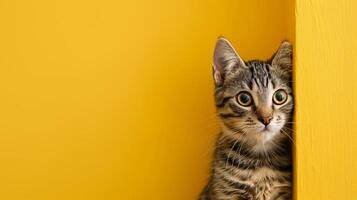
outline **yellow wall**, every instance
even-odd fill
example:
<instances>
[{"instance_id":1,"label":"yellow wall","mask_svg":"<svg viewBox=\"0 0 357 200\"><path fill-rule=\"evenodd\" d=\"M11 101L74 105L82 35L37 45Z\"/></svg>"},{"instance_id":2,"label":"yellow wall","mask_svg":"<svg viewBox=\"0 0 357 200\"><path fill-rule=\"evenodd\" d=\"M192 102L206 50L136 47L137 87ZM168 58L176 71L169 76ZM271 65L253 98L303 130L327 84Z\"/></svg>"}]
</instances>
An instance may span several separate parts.
<instances>
[{"instance_id":1,"label":"yellow wall","mask_svg":"<svg viewBox=\"0 0 357 200\"><path fill-rule=\"evenodd\" d=\"M297 191L299 200L353 200L357 199L357 108L357 29L356 25L357 15L357 0L343 0L339 1L329 0L317 0L309 1L297 0L296 29L296 90L297 152Z\"/></svg>"},{"instance_id":2,"label":"yellow wall","mask_svg":"<svg viewBox=\"0 0 357 200\"><path fill-rule=\"evenodd\" d=\"M207 178L212 145L218 130L213 101L213 83L211 77L211 65L213 46L218 35L224 35L230 38L244 58L268 58L275 50L282 39L292 39L292 3L285 0L264 1L260 0L191 1L187 0L117 1L47 0L1 0L0 5L0 96L0 199L38 200L43 199L109 199L132 200L141 199L184 200L195 199ZM353 154L348 153L352 146L338 148L336 154L332 152L334 135L339 130L346 130L344 134L349 137L340 139L348 143L353 136L346 125L338 119L342 119L351 122L356 115L350 114L339 118L333 115L324 117L320 123L337 119L337 124L334 130L326 130L328 146L324 149L306 146L315 150L314 155L325 151L333 153L335 159L346 165ZM334 112L343 113L337 108L347 108L356 97L356 92L347 91L353 87L353 79L345 80L340 77L320 77L334 89L335 94L341 94L335 99L342 104L335 108L331 98L323 99L320 106L331 105ZM338 63L353 64L354 60L342 56L329 65L331 70L351 78L353 73L331 66ZM318 84L307 74L305 79L313 85L307 90L311 97L328 96L327 87L315 94ZM306 135L321 145L320 139L312 132L316 130L302 127L308 131ZM346 86L343 90L337 91L337 87L329 83L330 78ZM305 121L316 119L317 114L311 113ZM324 53L339 52L328 48ZM352 180L348 178L335 178L339 181ZM339 157L337 153L345 153L347 157ZM319 60L314 60L318 67L322 67ZM304 102L301 98L301 107L308 100L306 96ZM315 170L324 162L320 162L315 165ZM301 66L311 66L302 61ZM348 37L340 39L346 43ZM317 40L318 45L325 40ZM316 158L309 156L307 161ZM337 167L336 163L328 167ZM318 104L310 101L309 105Z\"/></svg>"}]
</instances>

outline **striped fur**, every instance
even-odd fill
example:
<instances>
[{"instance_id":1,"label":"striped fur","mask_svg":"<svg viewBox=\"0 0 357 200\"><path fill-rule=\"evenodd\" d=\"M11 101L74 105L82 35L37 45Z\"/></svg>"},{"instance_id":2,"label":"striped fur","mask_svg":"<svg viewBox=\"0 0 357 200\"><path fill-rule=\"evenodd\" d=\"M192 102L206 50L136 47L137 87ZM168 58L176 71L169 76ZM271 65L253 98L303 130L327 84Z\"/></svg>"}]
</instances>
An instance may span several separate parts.
<instances>
[{"instance_id":1,"label":"striped fur","mask_svg":"<svg viewBox=\"0 0 357 200\"><path fill-rule=\"evenodd\" d=\"M200 200L288 200L292 198L291 192L292 184L292 162L291 155L293 102L291 74L292 62L292 47L290 43L284 41L271 60L265 62L256 60L244 62L235 51L231 44L225 38L220 38L217 43L214 56L214 68L213 73L216 87L215 92L216 106L222 129L217 141L212 168L212 174L209 181L200 196ZM248 91L253 100L252 105L245 107L237 104L237 94L242 91ZM276 105L272 99L275 91L282 89L288 94L287 101L281 105ZM268 126L257 119L265 113L271 113L272 118Z\"/></svg>"}]
</instances>

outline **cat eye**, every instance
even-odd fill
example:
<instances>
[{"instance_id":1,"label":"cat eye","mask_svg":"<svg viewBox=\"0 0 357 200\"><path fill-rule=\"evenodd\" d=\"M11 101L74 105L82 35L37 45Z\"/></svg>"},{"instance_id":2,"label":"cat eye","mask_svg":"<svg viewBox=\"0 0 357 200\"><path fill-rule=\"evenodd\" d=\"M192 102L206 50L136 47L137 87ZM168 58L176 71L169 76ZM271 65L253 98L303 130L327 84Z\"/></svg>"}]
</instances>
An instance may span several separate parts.
<instances>
[{"instance_id":1,"label":"cat eye","mask_svg":"<svg viewBox=\"0 0 357 200\"><path fill-rule=\"evenodd\" d=\"M252 103L252 98L250 94L248 92L244 91L242 92L240 92L237 96L237 102L241 105L246 107L251 105Z\"/></svg>"},{"instance_id":2,"label":"cat eye","mask_svg":"<svg viewBox=\"0 0 357 200\"><path fill-rule=\"evenodd\" d=\"M273 102L278 105L281 105L287 101L288 95L286 91L282 89L281 89L279 90L278 90L274 93L273 98Z\"/></svg>"}]
</instances>

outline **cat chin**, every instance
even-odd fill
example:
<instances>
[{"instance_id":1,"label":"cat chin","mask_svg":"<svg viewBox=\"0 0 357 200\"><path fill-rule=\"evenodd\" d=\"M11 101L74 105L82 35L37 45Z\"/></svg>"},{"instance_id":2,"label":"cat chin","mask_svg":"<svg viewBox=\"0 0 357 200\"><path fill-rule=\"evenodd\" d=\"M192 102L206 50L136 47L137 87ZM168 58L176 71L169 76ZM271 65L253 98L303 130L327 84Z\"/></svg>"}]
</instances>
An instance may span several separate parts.
<instances>
[{"instance_id":1,"label":"cat chin","mask_svg":"<svg viewBox=\"0 0 357 200\"><path fill-rule=\"evenodd\" d=\"M250 143L252 147L252 151L257 152L264 152L268 151L276 146L273 141L274 141L274 139L278 134L278 132L271 131L267 130L262 130L264 131L257 132L253 138L252 137L249 143Z\"/></svg>"},{"instance_id":2,"label":"cat chin","mask_svg":"<svg viewBox=\"0 0 357 200\"><path fill-rule=\"evenodd\" d=\"M251 128L247 128L244 130L246 134L238 134L237 132L233 131L225 126L222 127L222 129L223 133L227 134L234 138L238 139L242 139L242 137L245 137L245 141L250 144L254 146L254 145L258 145L262 144L263 145L267 145L273 141L275 137L279 134L280 130L280 127L272 124L266 127L264 126ZM240 127L237 127L237 130L240 130Z\"/></svg>"},{"instance_id":3,"label":"cat chin","mask_svg":"<svg viewBox=\"0 0 357 200\"><path fill-rule=\"evenodd\" d=\"M260 142L266 143L272 140L274 137L275 136L277 135L277 132L270 130L263 130L261 133L262 141Z\"/></svg>"},{"instance_id":4,"label":"cat chin","mask_svg":"<svg viewBox=\"0 0 357 200\"><path fill-rule=\"evenodd\" d=\"M251 134L254 135L255 142L256 144L260 144L264 145L269 143L270 142L278 135L279 131L280 131L278 127L275 127L270 126L266 127L263 127L259 129L255 130L255 134Z\"/></svg>"}]
</instances>

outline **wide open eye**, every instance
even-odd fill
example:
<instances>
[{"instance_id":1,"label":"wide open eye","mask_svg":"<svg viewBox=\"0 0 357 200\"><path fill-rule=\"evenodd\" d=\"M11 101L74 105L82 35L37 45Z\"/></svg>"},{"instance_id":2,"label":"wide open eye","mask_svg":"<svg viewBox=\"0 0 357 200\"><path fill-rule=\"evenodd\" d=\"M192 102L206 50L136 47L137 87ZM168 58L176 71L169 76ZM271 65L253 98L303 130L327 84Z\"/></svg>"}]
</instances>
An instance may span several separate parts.
<instances>
[{"instance_id":1,"label":"wide open eye","mask_svg":"<svg viewBox=\"0 0 357 200\"><path fill-rule=\"evenodd\" d=\"M274 93L273 98L274 103L278 105L281 105L287 101L288 95L286 91L282 89L281 89L279 90L278 90Z\"/></svg>"},{"instance_id":2,"label":"wide open eye","mask_svg":"<svg viewBox=\"0 0 357 200\"><path fill-rule=\"evenodd\" d=\"M242 92L240 92L237 96L237 102L241 105L246 107L251 105L252 103L252 98L250 94L248 92L244 91Z\"/></svg>"}]
</instances>

